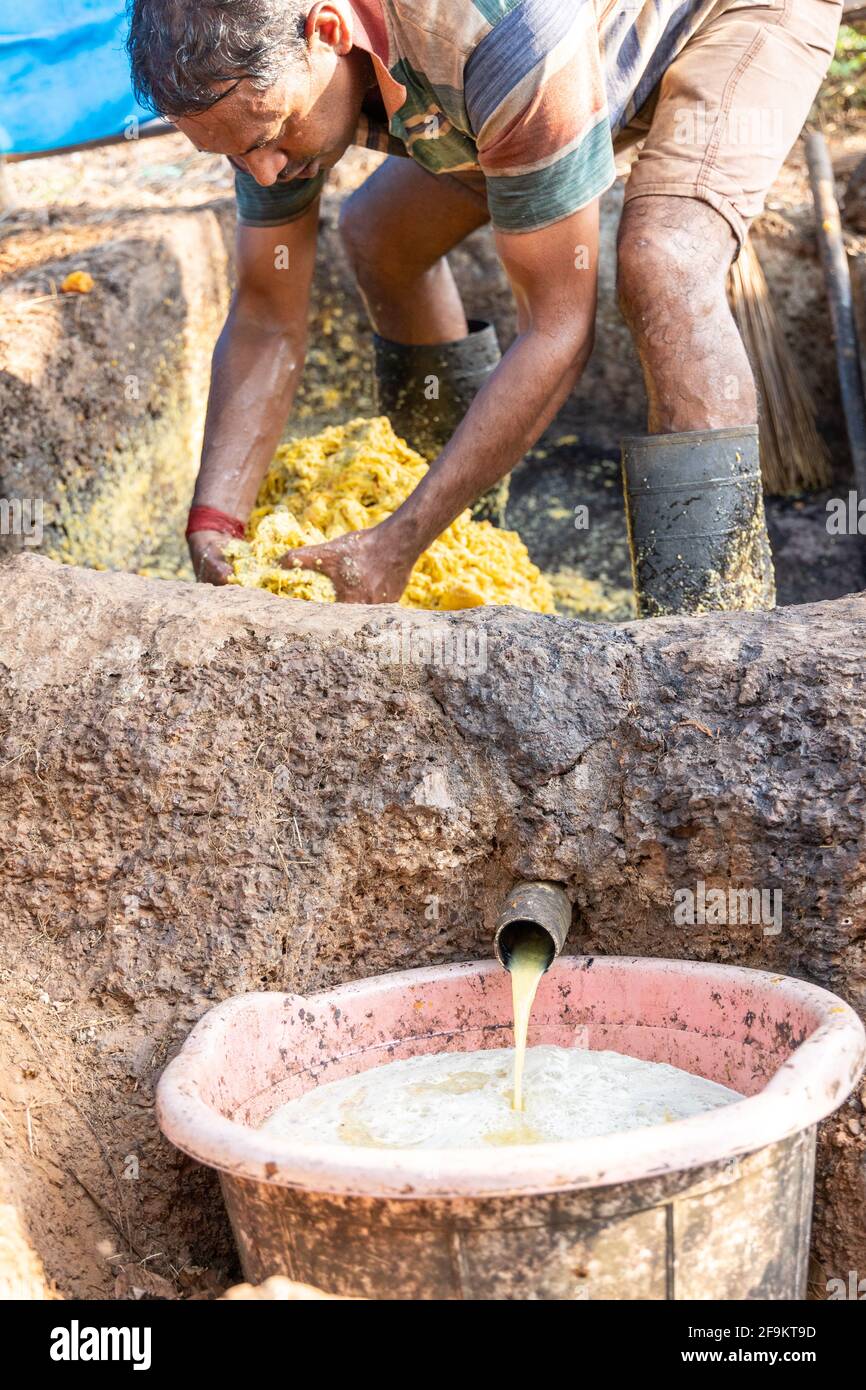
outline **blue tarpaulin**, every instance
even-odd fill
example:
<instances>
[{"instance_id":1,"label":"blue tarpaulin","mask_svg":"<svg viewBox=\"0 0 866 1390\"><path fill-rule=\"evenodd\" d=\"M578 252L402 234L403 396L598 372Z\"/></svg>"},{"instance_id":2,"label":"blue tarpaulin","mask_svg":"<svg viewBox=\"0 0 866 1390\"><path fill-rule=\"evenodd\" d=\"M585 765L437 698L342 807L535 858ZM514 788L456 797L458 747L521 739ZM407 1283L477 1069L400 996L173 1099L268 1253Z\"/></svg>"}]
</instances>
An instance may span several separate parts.
<instances>
[{"instance_id":1,"label":"blue tarpaulin","mask_svg":"<svg viewBox=\"0 0 866 1390\"><path fill-rule=\"evenodd\" d=\"M0 0L0 154L40 152L107 138L132 128L131 122L151 120L153 114L143 111L133 99L124 44L127 24L122 0Z\"/></svg>"}]
</instances>

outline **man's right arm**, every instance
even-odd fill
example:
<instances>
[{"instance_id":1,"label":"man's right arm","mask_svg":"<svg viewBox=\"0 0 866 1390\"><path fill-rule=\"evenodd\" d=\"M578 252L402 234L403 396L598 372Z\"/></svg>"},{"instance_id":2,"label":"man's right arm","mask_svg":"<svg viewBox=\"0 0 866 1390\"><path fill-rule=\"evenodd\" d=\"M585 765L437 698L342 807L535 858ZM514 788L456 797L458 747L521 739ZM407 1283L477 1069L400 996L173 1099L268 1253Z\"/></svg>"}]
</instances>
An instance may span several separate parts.
<instances>
[{"instance_id":1,"label":"man's right arm","mask_svg":"<svg viewBox=\"0 0 866 1390\"><path fill-rule=\"evenodd\" d=\"M316 249L318 214L318 197L302 215L289 223L268 227L239 225L237 240L237 284L230 310L214 352L201 464L193 504L211 507L246 521L285 425L300 378L305 356L309 299ZM196 578L204 582L224 584L232 570L221 554L228 537L220 532L202 531L190 535L189 546Z\"/></svg>"}]
</instances>

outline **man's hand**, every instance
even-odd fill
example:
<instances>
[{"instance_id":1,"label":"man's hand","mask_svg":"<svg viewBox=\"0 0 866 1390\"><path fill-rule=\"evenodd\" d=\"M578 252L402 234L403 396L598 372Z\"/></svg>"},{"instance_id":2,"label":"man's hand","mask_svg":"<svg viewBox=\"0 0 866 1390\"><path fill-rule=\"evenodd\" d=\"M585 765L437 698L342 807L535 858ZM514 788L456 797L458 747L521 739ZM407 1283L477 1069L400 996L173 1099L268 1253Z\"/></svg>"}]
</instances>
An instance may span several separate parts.
<instances>
[{"instance_id":1,"label":"man's hand","mask_svg":"<svg viewBox=\"0 0 866 1390\"><path fill-rule=\"evenodd\" d=\"M193 569L197 581L217 585L225 585L232 573L232 566L224 559L223 548L229 538L223 532L198 531L189 536L188 543Z\"/></svg>"},{"instance_id":2,"label":"man's hand","mask_svg":"<svg viewBox=\"0 0 866 1390\"><path fill-rule=\"evenodd\" d=\"M408 582L414 560L399 557L389 536L387 521L366 530L351 532L322 545L305 547L287 552L280 560L280 565L285 569L300 568L317 571L328 576L334 584L338 601L365 604L398 602Z\"/></svg>"}]
</instances>

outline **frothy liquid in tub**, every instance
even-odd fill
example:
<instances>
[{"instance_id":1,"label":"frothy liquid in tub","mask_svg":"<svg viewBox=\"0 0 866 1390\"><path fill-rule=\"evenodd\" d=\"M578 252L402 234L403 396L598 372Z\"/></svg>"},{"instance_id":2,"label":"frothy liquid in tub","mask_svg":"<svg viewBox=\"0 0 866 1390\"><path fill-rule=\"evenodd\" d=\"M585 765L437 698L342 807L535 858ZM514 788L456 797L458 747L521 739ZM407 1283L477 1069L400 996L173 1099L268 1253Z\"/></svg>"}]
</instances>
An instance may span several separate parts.
<instances>
[{"instance_id":1,"label":"frothy liquid in tub","mask_svg":"<svg viewBox=\"0 0 866 1390\"><path fill-rule=\"evenodd\" d=\"M666 1064L646 1062L614 1052L540 1046L527 1049L525 1074L526 1110L516 1114L512 1107L514 1055L512 1049L492 1049L463 1053L438 1053L400 1060L322 1085L280 1107L264 1122L263 1131L292 1141L333 1143L349 1147L454 1149L510 1144L533 1144L578 1139L668 1122L741 1099L739 1093Z\"/></svg>"},{"instance_id":2,"label":"frothy liquid in tub","mask_svg":"<svg viewBox=\"0 0 866 1390\"><path fill-rule=\"evenodd\" d=\"M324 1142L350 1147L442 1149L545 1143L593 1137L682 1119L742 1099L738 1092L664 1063L647 1062L614 1052L547 1046L526 1047L528 1023L539 982L552 960L551 940L541 929L527 929L513 946L507 962L512 979L515 1048L429 1054L393 1062L316 1087L279 1108L262 1125L263 1132L298 1142Z\"/></svg>"}]
</instances>

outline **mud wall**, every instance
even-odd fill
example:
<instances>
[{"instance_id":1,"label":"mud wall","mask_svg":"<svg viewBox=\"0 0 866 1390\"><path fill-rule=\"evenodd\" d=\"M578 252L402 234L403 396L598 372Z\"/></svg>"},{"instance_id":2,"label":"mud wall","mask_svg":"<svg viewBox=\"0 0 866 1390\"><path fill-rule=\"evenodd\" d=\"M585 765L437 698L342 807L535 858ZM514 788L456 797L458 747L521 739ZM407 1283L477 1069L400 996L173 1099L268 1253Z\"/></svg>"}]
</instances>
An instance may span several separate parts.
<instances>
[{"instance_id":1,"label":"mud wall","mask_svg":"<svg viewBox=\"0 0 866 1390\"><path fill-rule=\"evenodd\" d=\"M0 567L0 912L3 977L2 1056L6 1200L17 1202L49 1274L71 1293L103 1291L118 1261L143 1261L166 1277L230 1262L230 1248L213 1181L161 1141L152 1114L153 1087L162 1067L205 1008L237 991L262 988L306 991L373 972L487 955L497 901L518 875L563 881L577 904L570 949L724 960L803 976L836 990L866 1014L866 807L861 774L866 748L866 597L803 608L604 627L496 609L446 616L344 607L322 609L241 590L220 591L64 567L23 556ZM815 1233L816 1288L866 1266L863 1093L823 1127ZM782 931L768 935L761 925L675 926L672 893L698 883L782 890ZM93 1218L82 1255L82 1211Z\"/></svg>"}]
</instances>

